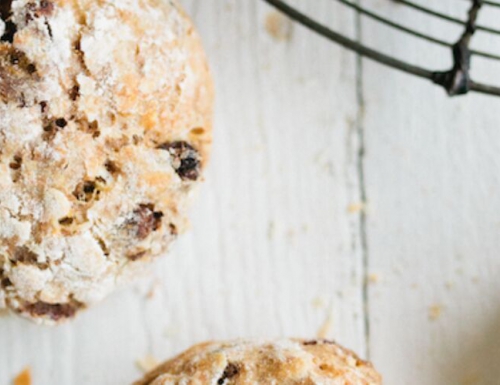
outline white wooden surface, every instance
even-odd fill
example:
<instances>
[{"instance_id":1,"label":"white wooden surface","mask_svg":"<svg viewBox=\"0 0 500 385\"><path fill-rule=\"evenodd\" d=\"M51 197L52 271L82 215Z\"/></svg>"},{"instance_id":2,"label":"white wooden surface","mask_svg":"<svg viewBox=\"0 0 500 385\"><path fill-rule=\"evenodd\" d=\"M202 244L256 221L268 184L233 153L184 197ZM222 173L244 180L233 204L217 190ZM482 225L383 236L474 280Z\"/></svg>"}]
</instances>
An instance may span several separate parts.
<instances>
[{"instance_id":1,"label":"white wooden surface","mask_svg":"<svg viewBox=\"0 0 500 385\"><path fill-rule=\"evenodd\" d=\"M366 61L358 62L356 56L296 26L287 39L276 39L264 27L274 11L259 0L185 0L185 5L200 27L211 61L218 89L215 144L211 166L193 213L193 228L138 286L124 290L71 323L55 329L42 328L14 318L0 318L0 384L6 384L27 365L32 369L35 385L128 384L141 374L134 362L148 354L162 360L200 341L210 339L293 336L315 337L318 333L333 338L375 361L388 385L500 385L500 261L498 257L500 222L500 132L498 113L500 99L475 96L453 100L426 83ZM418 63L446 67L449 63L448 53L393 34L363 19L357 26L355 15L327 0L295 0L297 4L354 38L359 32L364 41ZM458 33L454 28L409 11L387 0L362 0L372 9L436 34ZM460 16L466 8L451 0L438 4L443 10ZM478 62L483 78L499 73L485 63ZM499 40L483 39L477 43L487 48L500 47ZM365 210L360 210L364 191L368 200Z\"/></svg>"}]
</instances>

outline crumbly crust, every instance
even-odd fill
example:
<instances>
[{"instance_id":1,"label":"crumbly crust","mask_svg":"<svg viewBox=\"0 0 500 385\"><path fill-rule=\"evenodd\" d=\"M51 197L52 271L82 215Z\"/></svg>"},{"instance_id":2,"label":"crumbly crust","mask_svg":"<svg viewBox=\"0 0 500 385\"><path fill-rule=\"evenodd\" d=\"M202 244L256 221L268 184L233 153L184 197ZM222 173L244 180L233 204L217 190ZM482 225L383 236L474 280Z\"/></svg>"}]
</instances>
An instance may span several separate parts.
<instances>
[{"instance_id":1,"label":"crumbly crust","mask_svg":"<svg viewBox=\"0 0 500 385\"><path fill-rule=\"evenodd\" d=\"M88 305L102 299L118 285L131 278L154 257L164 253L170 244L186 227L186 211L191 193L200 180L210 147L213 92L211 78L199 39L190 21L175 0L15 0L2 2L0 12L0 305L32 319L49 323L59 322L71 317Z\"/></svg>"},{"instance_id":2,"label":"crumbly crust","mask_svg":"<svg viewBox=\"0 0 500 385\"><path fill-rule=\"evenodd\" d=\"M361 360L352 352L330 341L322 340L279 340L270 342L256 341L239 341L219 343L211 342L198 345L160 366L133 385L253 385L257 384L304 385L382 385L381 377L370 364Z\"/></svg>"}]
</instances>

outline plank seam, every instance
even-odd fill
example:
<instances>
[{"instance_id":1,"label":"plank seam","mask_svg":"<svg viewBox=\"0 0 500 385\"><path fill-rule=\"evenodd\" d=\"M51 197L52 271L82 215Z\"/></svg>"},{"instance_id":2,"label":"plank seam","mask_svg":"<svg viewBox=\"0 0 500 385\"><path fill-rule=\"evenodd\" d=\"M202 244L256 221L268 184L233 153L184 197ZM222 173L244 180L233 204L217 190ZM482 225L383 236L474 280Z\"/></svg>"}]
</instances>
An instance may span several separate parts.
<instances>
[{"instance_id":1,"label":"plank seam","mask_svg":"<svg viewBox=\"0 0 500 385\"><path fill-rule=\"evenodd\" d=\"M357 164L357 173L360 199L365 209L360 211L360 244L361 248L362 278L363 323L365 343L365 357L369 360L371 356L370 345L370 320L369 311L370 307L368 274L369 270L369 254L367 234L367 219L366 208L368 199L367 195L365 175L365 140L364 117L365 102L364 97L363 59L361 55L357 54L356 59L356 90L357 108L356 127L358 139ZM361 13L357 10L355 20L356 39L360 42L362 41L362 18ZM360 5L360 0L355 2Z\"/></svg>"}]
</instances>

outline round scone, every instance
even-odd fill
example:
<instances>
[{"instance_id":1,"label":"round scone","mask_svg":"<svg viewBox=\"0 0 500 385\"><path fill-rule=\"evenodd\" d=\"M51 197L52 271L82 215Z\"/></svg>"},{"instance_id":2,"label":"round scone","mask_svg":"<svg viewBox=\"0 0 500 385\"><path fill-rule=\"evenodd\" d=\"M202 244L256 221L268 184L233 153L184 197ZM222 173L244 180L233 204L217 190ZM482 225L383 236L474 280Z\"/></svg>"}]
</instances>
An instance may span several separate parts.
<instances>
[{"instance_id":1,"label":"round scone","mask_svg":"<svg viewBox=\"0 0 500 385\"><path fill-rule=\"evenodd\" d=\"M186 226L186 210L191 193L201 179L211 143L212 83L204 53L192 24L175 0L13 0L0 2L0 305L35 320L52 323L68 319L90 304L100 300L117 286L131 278L154 257L160 255Z\"/></svg>"},{"instance_id":2,"label":"round scone","mask_svg":"<svg viewBox=\"0 0 500 385\"><path fill-rule=\"evenodd\" d=\"M279 340L270 342L252 341L238 341L222 343L211 342L195 346L177 357L161 365L134 385L248 385L262 384L301 385L382 385L381 377L370 364L361 360L352 352L330 341L322 340Z\"/></svg>"}]
</instances>

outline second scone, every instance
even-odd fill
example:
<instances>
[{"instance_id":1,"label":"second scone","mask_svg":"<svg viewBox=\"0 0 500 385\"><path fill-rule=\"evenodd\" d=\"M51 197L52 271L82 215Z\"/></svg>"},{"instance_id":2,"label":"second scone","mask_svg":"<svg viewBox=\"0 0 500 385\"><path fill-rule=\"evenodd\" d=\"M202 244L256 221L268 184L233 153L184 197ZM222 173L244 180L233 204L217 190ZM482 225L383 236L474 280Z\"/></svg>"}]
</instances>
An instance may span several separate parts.
<instances>
[{"instance_id":1,"label":"second scone","mask_svg":"<svg viewBox=\"0 0 500 385\"><path fill-rule=\"evenodd\" d=\"M273 384L282 385L382 385L381 377L370 364L361 360L352 352L330 341L322 340L308 340L250 341L241 340L221 343L213 342L197 345L154 370L133 385L268 385Z\"/></svg>"},{"instance_id":2,"label":"second scone","mask_svg":"<svg viewBox=\"0 0 500 385\"><path fill-rule=\"evenodd\" d=\"M191 192L201 179L211 143L212 83L198 36L192 24L175 0L13 0L0 3L0 305L36 321L52 323L70 318L90 304L102 299L118 285L135 276L141 267L163 252L186 226L186 211Z\"/></svg>"}]
</instances>

